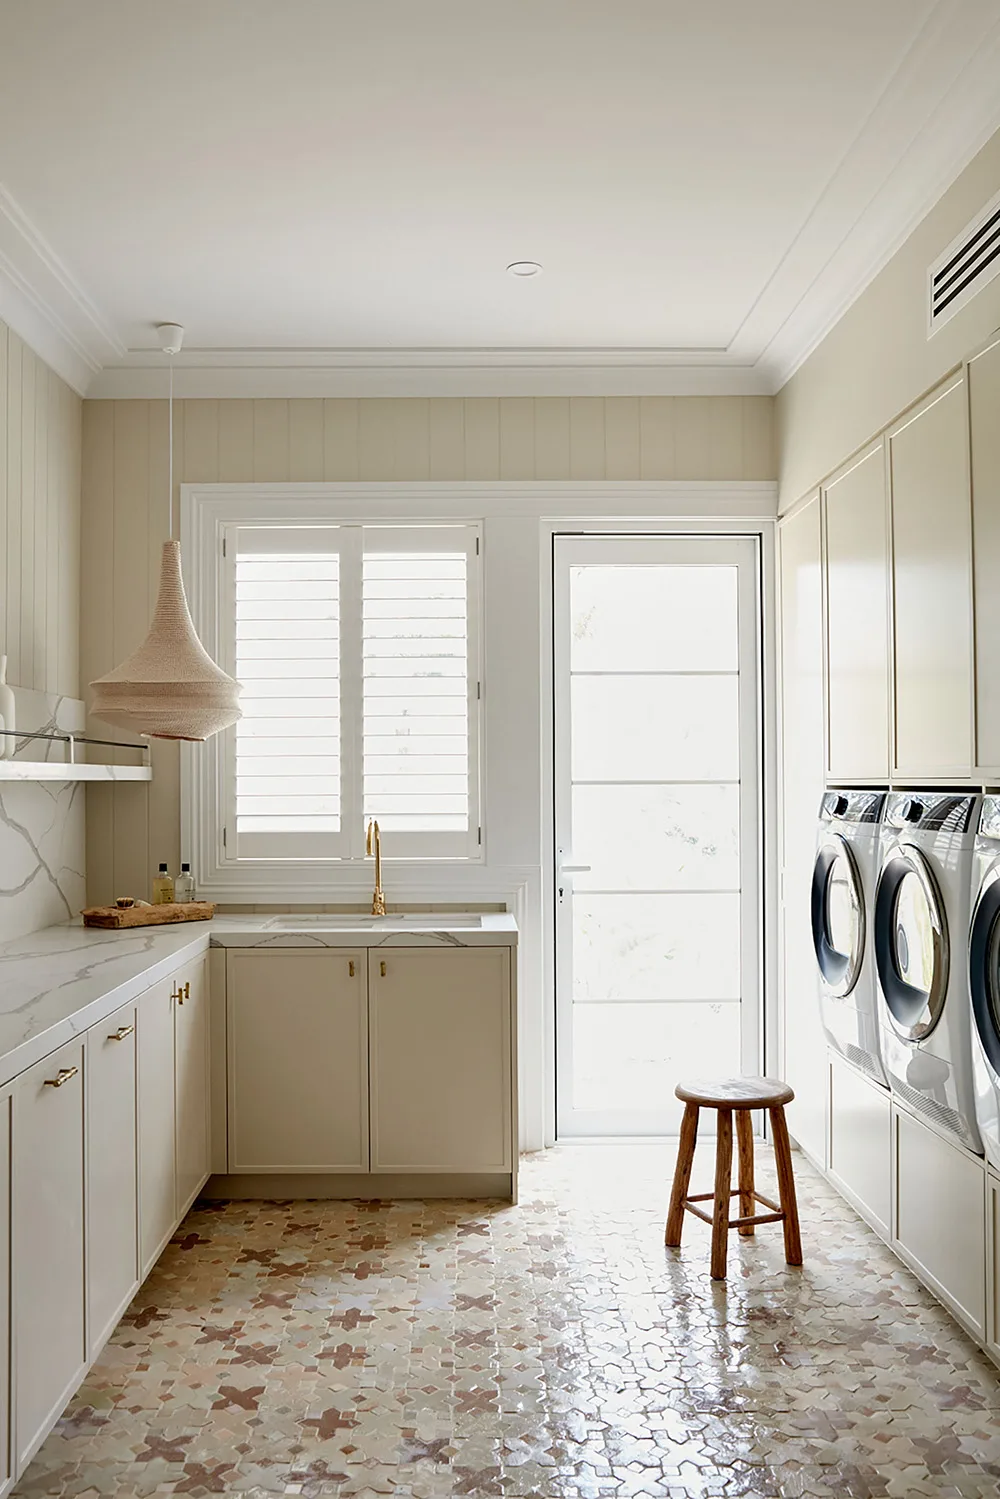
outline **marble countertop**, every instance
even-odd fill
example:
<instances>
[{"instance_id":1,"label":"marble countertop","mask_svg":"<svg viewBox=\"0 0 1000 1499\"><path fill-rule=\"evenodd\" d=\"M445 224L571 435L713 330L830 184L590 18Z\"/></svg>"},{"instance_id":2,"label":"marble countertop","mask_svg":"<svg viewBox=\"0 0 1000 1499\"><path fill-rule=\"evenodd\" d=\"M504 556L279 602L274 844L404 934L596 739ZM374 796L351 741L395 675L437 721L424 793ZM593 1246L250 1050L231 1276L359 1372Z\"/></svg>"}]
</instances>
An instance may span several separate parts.
<instances>
[{"instance_id":1,"label":"marble countertop","mask_svg":"<svg viewBox=\"0 0 1000 1499\"><path fill-rule=\"evenodd\" d=\"M480 927L448 929L446 917L411 918L406 926L374 925L363 928L324 929L313 919L303 930L273 929L274 915L218 916L211 921L113 931L83 927L80 921L53 926L0 945L0 1086L149 988L152 984L216 946L316 947L516 945L518 928L512 915L483 914Z\"/></svg>"}]
</instances>

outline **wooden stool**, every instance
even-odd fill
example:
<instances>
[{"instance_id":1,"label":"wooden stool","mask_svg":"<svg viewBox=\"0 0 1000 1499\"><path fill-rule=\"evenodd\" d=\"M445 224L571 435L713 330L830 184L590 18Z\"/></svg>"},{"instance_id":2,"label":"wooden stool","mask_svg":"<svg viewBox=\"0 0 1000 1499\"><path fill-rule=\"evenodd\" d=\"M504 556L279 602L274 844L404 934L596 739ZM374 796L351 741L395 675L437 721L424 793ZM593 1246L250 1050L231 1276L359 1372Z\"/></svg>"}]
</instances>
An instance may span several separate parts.
<instances>
[{"instance_id":1,"label":"wooden stool","mask_svg":"<svg viewBox=\"0 0 1000 1499\"><path fill-rule=\"evenodd\" d=\"M735 1226L743 1236L753 1235L757 1223L783 1222L786 1263L802 1265L801 1241L789 1141L783 1106L794 1098L793 1089L780 1080L750 1077L717 1081L700 1081L676 1086L675 1095L685 1106L665 1235L666 1246L680 1246L684 1211L688 1210L712 1226L711 1278L726 1278L727 1234ZM718 1110L715 1192L688 1196L688 1190L697 1136L699 1111L702 1106ZM780 1206L755 1191L751 1109L768 1109L773 1136ZM739 1188L731 1191L733 1112L736 1116L739 1170ZM734 1195L740 1198L740 1217L729 1219L729 1201ZM714 1202L711 1216L695 1204L710 1200ZM771 1209L769 1213L754 1216L754 1202Z\"/></svg>"}]
</instances>

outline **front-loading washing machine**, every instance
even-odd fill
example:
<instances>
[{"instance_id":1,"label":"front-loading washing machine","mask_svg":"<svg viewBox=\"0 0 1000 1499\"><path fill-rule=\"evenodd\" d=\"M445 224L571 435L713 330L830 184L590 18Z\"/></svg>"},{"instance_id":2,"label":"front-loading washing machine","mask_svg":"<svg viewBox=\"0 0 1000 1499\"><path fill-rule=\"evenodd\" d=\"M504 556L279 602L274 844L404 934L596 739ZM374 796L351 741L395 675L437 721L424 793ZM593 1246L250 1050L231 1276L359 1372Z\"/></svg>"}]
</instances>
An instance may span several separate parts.
<instances>
[{"instance_id":1,"label":"front-loading washing machine","mask_svg":"<svg viewBox=\"0 0 1000 1499\"><path fill-rule=\"evenodd\" d=\"M977 1115L985 1153L991 1163L1000 1171L1000 796L986 795L983 800L974 852L971 888L972 906L968 950L968 973L973 1022L972 1041Z\"/></svg>"},{"instance_id":2,"label":"front-loading washing machine","mask_svg":"<svg viewBox=\"0 0 1000 1499\"><path fill-rule=\"evenodd\" d=\"M820 1014L828 1041L846 1059L882 1085L886 1083L879 1042L877 981L871 939L874 893L879 867L879 836L884 792L845 790L828 790L822 798L811 892L811 927L818 972Z\"/></svg>"},{"instance_id":3,"label":"front-loading washing machine","mask_svg":"<svg viewBox=\"0 0 1000 1499\"><path fill-rule=\"evenodd\" d=\"M935 1123L971 1151L983 1154L976 1113L967 964L964 951L968 932L973 851L982 797L972 793L935 791L891 793L886 799L881 828L881 865L875 897L874 946L881 998L880 1017L882 1055L891 1091L904 1104Z\"/></svg>"}]
</instances>

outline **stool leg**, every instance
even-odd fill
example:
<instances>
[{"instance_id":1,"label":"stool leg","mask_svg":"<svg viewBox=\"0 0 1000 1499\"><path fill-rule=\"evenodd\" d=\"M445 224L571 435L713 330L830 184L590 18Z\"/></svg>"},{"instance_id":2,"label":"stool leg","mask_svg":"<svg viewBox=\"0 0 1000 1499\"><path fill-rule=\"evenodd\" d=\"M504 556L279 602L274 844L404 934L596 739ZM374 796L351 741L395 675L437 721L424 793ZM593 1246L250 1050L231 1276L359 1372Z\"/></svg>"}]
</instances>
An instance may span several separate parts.
<instances>
[{"instance_id":1,"label":"stool leg","mask_svg":"<svg viewBox=\"0 0 1000 1499\"><path fill-rule=\"evenodd\" d=\"M754 1149L751 1111L743 1109L736 1112L736 1126L738 1149L738 1168L740 1217L751 1216L755 1210ZM755 1227L751 1224L739 1227L739 1235L744 1236L753 1236Z\"/></svg>"},{"instance_id":2,"label":"stool leg","mask_svg":"<svg viewBox=\"0 0 1000 1499\"><path fill-rule=\"evenodd\" d=\"M690 1102L686 1104L681 1126L679 1144L665 1233L665 1246L680 1247L684 1212L684 1202L687 1196L694 1157L698 1126L699 1106Z\"/></svg>"},{"instance_id":3,"label":"stool leg","mask_svg":"<svg viewBox=\"0 0 1000 1499\"><path fill-rule=\"evenodd\" d=\"M783 1224L786 1262L791 1265L801 1265L803 1261L797 1205L789 1139L783 1105L768 1109L773 1135L780 1204L785 1216Z\"/></svg>"},{"instance_id":4,"label":"stool leg","mask_svg":"<svg viewBox=\"0 0 1000 1499\"><path fill-rule=\"evenodd\" d=\"M710 1271L712 1279L726 1279L726 1269L732 1166L732 1109L720 1108L717 1112L717 1147L714 1204L711 1249L711 1266Z\"/></svg>"}]
</instances>

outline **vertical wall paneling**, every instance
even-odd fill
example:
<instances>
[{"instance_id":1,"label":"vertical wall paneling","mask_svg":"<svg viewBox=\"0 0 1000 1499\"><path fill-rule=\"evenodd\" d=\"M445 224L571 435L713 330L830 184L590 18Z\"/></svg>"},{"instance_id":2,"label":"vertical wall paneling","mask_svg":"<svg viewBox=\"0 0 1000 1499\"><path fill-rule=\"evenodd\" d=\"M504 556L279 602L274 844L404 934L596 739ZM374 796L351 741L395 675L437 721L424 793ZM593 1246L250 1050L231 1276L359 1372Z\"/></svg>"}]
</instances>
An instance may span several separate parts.
<instances>
[{"instance_id":1,"label":"vertical wall paneling","mask_svg":"<svg viewBox=\"0 0 1000 1499\"><path fill-rule=\"evenodd\" d=\"M429 424L430 478L444 481L465 478L465 450L464 403L461 398L442 398L430 401Z\"/></svg>"},{"instance_id":2,"label":"vertical wall paneling","mask_svg":"<svg viewBox=\"0 0 1000 1499\"><path fill-rule=\"evenodd\" d=\"M996 585L1000 570L1000 361L1000 340L996 340L969 362L969 379L975 586L976 740L976 764L993 779L1000 770L1000 588Z\"/></svg>"},{"instance_id":3,"label":"vertical wall paneling","mask_svg":"<svg viewBox=\"0 0 1000 1499\"><path fill-rule=\"evenodd\" d=\"M569 399L565 397L544 397L535 399L535 477L541 479L564 479L570 474L570 430Z\"/></svg>"},{"instance_id":4,"label":"vertical wall paneling","mask_svg":"<svg viewBox=\"0 0 1000 1499\"><path fill-rule=\"evenodd\" d=\"M603 479L606 474L605 441L605 401L600 397L576 397L570 399L570 471L568 477L578 479Z\"/></svg>"},{"instance_id":5,"label":"vertical wall paneling","mask_svg":"<svg viewBox=\"0 0 1000 1499\"><path fill-rule=\"evenodd\" d=\"M18 681L34 685L34 644L36 631L34 554L35 550L34 518L38 500L35 489L35 427L36 387L39 361L29 348L22 346L20 458L21 464L21 506L19 536L20 558L20 651Z\"/></svg>"},{"instance_id":6,"label":"vertical wall paneling","mask_svg":"<svg viewBox=\"0 0 1000 1499\"><path fill-rule=\"evenodd\" d=\"M175 482L418 480L711 478L773 478L770 397L457 398L423 399L182 400L175 406ZM101 674L143 638L155 596L165 517L166 401L85 402L86 453L84 499L87 527L84 575L83 632L86 682ZM88 789L90 899L98 901L123 893L145 894L152 865L165 858L174 868L179 858L179 761L176 745L155 744L150 786Z\"/></svg>"},{"instance_id":7,"label":"vertical wall paneling","mask_svg":"<svg viewBox=\"0 0 1000 1499\"><path fill-rule=\"evenodd\" d=\"M48 592L47 585L48 567L47 546L48 538L47 519L50 501L47 468L47 427L49 416L49 371L47 366L35 358L35 402L32 438L34 469L33 538L32 651L33 666L32 677L36 681L45 676L47 667Z\"/></svg>"},{"instance_id":8,"label":"vertical wall paneling","mask_svg":"<svg viewBox=\"0 0 1000 1499\"><path fill-rule=\"evenodd\" d=\"M675 424L676 408L679 404L673 397L641 397L639 405L640 433L640 465L641 477L645 479L672 477L676 474L676 439Z\"/></svg>"},{"instance_id":9,"label":"vertical wall paneling","mask_svg":"<svg viewBox=\"0 0 1000 1499\"><path fill-rule=\"evenodd\" d=\"M298 482L320 482L324 475L324 440L323 401L319 399L302 399L289 401L289 479ZM196 407L202 403L194 402L192 406Z\"/></svg>"},{"instance_id":10,"label":"vertical wall paneling","mask_svg":"<svg viewBox=\"0 0 1000 1499\"><path fill-rule=\"evenodd\" d=\"M8 501L8 346L8 327L0 321L0 551L5 559L0 565L0 584L3 588L3 599L0 603L0 652L9 651L9 630L7 612L9 605L9 596Z\"/></svg>"},{"instance_id":11,"label":"vertical wall paneling","mask_svg":"<svg viewBox=\"0 0 1000 1499\"><path fill-rule=\"evenodd\" d=\"M328 399L323 402L323 451L324 457L323 478L328 481L348 482L359 478L359 401L352 399Z\"/></svg>"},{"instance_id":12,"label":"vertical wall paneling","mask_svg":"<svg viewBox=\"0 0 1000 1499\"><path fill-rule=\"evenodd\" d=\"M606 475L608 479L637 479L641 477L639 399L635 397L612 397L605 400L605 455Z\"/></svg>"}]
</instances>

